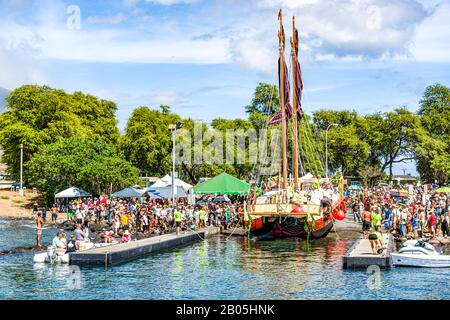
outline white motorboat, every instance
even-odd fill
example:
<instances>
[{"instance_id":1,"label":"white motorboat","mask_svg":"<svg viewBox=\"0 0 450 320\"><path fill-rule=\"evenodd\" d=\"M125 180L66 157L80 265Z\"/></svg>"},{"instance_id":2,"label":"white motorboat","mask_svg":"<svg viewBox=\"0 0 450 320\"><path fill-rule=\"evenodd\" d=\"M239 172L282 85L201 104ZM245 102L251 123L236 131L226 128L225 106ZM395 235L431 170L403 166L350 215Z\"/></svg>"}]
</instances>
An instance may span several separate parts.
<instances>
[{"instance_id":1,"label":"white motorboat","mask_svg":"<svg viewBox=\"0 0 450 320\"><path fill-rule=\"evenodd\" d=\"M47 252L35 254L32 260L36 263L51 263L51 264L55 263L59 263L68 264L69 262L69 254L65 253L66 254L60 254L56 252L54 248L52 246L48 247Z\"/></svg>"},{"instance_id":2,"label":"white motorboat","mask_svg":"<svg viewBox=\"0 0 450 320\"><path fill-rule=\"evenodd\" d=\"M409 247L418 245L423 246L427 249L431 250L435 250L435 247L432 245L428 243L423 241L424 240L418 239L420 240L408 240L403 243L403 247Z\"/></svg>"},{"instance_id":3,"label":"white motorboat","mask_svg":"<svg viewBox=\"0 0 450 320\"><path fill-rule=\"evenodd\" d=\"M398 253L391 253L394 266L426 267L431 267L435 268L442 267L450 267L450 255L443 255L436 251L433 246L424 242L419 240L414 245L410 243L404 247L400 249Z\"/></svg>"},{"instance_id":4,"label":"white motorboat","mask_svg":"<svg viewBox=\"0 0 450 320\"><path fill-rule=\"evenodd\" d=\"M32 260L36 263L51 263L49 264L57 263L68 264L70 260L69 255L68 253L62 253L57 250L52 246L51 246L47 248L47 252L35 254ZM78 245L80 245L80 250L78 251L85 251L91 249L95 247L94 243L90 242L82 242Z\"/></svg>"}]
</instances>

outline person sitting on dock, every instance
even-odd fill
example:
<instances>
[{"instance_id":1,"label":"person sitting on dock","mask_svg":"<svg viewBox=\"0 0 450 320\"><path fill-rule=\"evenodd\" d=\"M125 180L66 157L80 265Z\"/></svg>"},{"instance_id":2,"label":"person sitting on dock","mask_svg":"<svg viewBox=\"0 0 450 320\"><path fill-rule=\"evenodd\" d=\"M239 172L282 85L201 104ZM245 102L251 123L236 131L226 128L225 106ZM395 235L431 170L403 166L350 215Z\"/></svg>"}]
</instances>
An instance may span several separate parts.
<instances>
[{"instance_id":1,"label":"person sitting on dock","mask_svg":"<svg viewBox=\"0 0 450 320\"><path fill-rule=\"evenodd\" d=\"M125 231L122 236L122 243L127 243L131 241L131 236L129 230L125 230Z\"/></svg>"},{"instance_id":2,"label":"person sitting on dock","mask_svg":"<svg viewBox=\"0 0 450 320\"><path fill-rule=\"evenodd\" d=\"M65 254L67 249L66 236L64 232L58 232L52 241L52 246L54 247L56 255L63 255Z\"/></svg>"},{"instance_id":3,"label":"person sitting on dock","mask_svg":"<svg viewBox=\"0 0 450 320\"><path fill-rule=\"evenodd\" d=\"M73 235L71 235L70 239L67 245L67 248L66 253L71 253L76 252L76 245L75 236Z\"/></svg>"},{"instance_id":4,"label":"person sitting on dock","mask_svg":"<svg viewBox=\"0 0 450 320\"><path fill-rule=\"evenodd\" d=\"M80 243L85 241L85 236L86 236L84 232L81 228L81 224L77 224L76 229L74 232L75 236L76 244L75 242L76 250L80 250Z\"/></svg>"}]
</instances>

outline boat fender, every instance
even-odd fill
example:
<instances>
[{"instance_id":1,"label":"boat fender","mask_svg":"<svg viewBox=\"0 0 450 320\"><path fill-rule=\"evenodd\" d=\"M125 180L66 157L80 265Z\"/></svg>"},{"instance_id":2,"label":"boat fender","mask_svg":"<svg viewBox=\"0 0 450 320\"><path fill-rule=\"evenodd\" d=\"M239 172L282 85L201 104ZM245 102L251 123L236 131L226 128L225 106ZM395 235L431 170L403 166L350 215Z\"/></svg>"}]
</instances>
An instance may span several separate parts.
<instances>
[{"instance_id":1,"label":"boat fender","mask_svg":"<svg viewBox=\"0 0 450 320\"><path fill-rule=\"evenodd\" d=\"M340 210L335 210L333 213L333 217L337 220L341 221L345 219L345 215L344 211Z\"/></svg>"}]
</instances>

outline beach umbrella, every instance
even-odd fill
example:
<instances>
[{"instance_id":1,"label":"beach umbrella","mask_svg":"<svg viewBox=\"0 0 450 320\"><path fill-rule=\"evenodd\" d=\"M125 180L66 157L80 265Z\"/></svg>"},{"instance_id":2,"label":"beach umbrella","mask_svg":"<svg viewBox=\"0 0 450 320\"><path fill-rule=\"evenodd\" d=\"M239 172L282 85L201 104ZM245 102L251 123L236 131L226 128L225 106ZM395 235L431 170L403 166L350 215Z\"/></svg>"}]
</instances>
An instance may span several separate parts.
<instances>
[{"instance_id":1,"label":"beach umbrella","mask_svg":"<svg viewBox=\"0 0 450 320\"><path fill-rule=\"evenodd\" d=\"M450 193L450 187L442 187L438 189L437 188L436 192L441 193Z\"/></svg>"}]
</instances>

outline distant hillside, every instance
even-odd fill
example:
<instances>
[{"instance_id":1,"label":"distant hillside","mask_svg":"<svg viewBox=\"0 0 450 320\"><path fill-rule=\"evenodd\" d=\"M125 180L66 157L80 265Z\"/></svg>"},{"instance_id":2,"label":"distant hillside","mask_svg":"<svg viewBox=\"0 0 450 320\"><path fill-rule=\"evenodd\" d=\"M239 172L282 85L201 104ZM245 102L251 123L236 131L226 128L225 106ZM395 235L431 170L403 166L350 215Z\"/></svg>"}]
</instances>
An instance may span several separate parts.
<instances>
[{"instance_id":1,"label":"distant hillside","mask_svg":"<svg viewBox=\"0 0 450 320\"><path fill-rule=\"evenodd\" d=\"M6 103L5 98L8 96L10 92L6 89L2 88L0 88L0 112L1 112L5 111L5 107Z\"/></svg>"}]
</instances>

